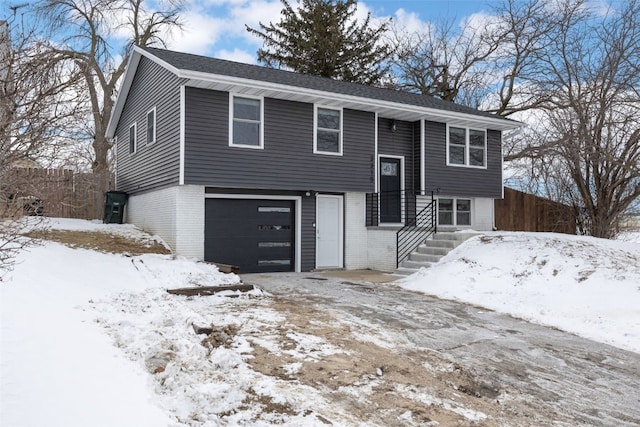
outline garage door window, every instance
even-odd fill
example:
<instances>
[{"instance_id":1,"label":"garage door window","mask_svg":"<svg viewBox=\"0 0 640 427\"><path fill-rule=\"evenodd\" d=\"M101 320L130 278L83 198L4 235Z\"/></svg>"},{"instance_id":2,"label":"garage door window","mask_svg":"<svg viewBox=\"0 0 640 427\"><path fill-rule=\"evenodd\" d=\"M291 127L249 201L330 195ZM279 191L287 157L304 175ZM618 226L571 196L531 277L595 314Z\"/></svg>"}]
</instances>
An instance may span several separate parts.
<instances>
[{"instance_id":1,"label":"garage door window","mask_svg":"<svg viewBox=\"0 0 640 427\"><path fill-rule=\"evenodd\" d=\"M258 247L261 248L276 248L291 247L291 243L289 242L258 242Z\"/></svg>"},{"instance_id":2,"label":"garage door window","mask_svg":"<svg viewBox=\"0 0 640 427\"><path fill-rule=\"evenodd\" d=\"M276 212L283 213L290 213L290 208L284 207L266 207L260 206L262 207L258 207L258 212L263 213L272 213Z\"/></svg>"},{"instance_id":3,"label":"garage door window","mask_svg":"<svg viewBox=\"0 0 640 427\"><path fill-rule=\"evenodd\" d=\"M289 230L291 229L291 225L274 225L270 224L268 225L258 225L258 230L264 231L271 230L279 231L280 230Z\"/></svg>"},{"instance_id":4,"label":"garage door window","mask_svg":"<svg viewBox=\"0 0 640 427\"><path fill-rule=\"evenodd\" d=\"M263 267L266 266L290 266L291 262L291 261L287 259L285 260L264 260L260 259L262 260L258 260L258 265Z\"/></svg>"}]
</instances>

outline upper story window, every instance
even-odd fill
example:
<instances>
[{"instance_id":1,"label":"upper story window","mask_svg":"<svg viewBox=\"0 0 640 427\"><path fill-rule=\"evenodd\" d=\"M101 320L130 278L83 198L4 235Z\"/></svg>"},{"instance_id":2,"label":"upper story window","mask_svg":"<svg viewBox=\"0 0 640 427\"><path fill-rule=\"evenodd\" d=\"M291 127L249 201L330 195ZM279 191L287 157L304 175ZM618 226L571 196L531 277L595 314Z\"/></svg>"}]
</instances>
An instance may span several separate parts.
<instances>
[{"instance_id":1,"label":"upper story window","mask_svg":"<svg viewBox=\"0 0 640 427\"><path fill-rule=\"evenodd\" d=\"M486 131L480 130L448 126L447 139L447 165L486 168L486 154L487 150L486 143Z\"/></svg>"},{"instance_id":2,"label":"upper story window","mask_svg":"<svg viewBox=\"0 0 640 427\"><path fill-rule=\"evenodd\" d=\"M147 145L153 144L156 140L156 109L154 106L147 114L146 118L147 132Z\"/></svg>"},{"instance_id":3,"label":"upper story window","mask_svg":"<svg viewBox=\"0 0 640 427\"><path fill-rule=\"evenodd\" d=\"M230 146L237 146L249 148L263 148L263 115L262 100L257 98L250 98L235 96L231 96L231 103L230 107L231 115L230 138Z\"/></svg>"},{"instance_id":4,"label":"upper story window","mask_svg":"<svg viewBox=\"0 0 640 427\"><path fill-rule=\"evenodd\" d=\"M129 153L132 154L136 153L137 149L137 126L135 122L129 127Z\"/></svg>"},{"instance_id":5,"label":"upper story window","mask_svg":"<svg viewBox=\"0 0 640 427\"><path fill-rule=\"evenodd\" d=\"M328 154L333 155L342 155L342 110L318 107L316 105L315 112L315 124L314 147L314 153Z\"/></svg>"}]
</instances>

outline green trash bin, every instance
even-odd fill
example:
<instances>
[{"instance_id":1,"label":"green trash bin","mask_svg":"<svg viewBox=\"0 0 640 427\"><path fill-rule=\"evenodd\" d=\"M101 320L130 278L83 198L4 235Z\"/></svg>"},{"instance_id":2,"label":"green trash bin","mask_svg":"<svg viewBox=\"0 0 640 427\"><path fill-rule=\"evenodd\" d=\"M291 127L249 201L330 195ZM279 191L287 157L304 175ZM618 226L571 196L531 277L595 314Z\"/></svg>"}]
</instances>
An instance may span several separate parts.
<instances>
[{"instance_id":1,"label":"green trash bin","mask_svg":"<svg viewBox=\"0 0 640 427\"><path fill-rule=\"evenodd\" d=\"M117 191L107 191L105 194L104 223L112 223L123 224L124 210L128 196L127 192Z\"/></svg>"}]
</instances>

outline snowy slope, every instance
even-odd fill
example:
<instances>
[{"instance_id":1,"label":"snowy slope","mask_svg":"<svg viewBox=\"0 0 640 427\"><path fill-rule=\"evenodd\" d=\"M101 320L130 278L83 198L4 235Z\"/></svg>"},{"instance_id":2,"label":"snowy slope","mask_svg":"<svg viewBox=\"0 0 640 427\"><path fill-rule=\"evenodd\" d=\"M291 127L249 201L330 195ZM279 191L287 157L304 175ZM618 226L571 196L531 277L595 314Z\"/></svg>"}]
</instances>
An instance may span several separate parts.
<instances>
[{"instance_id":1,"label":"snowy slope","mask_svg":"<svg viewBox=\"0 0 640 427\"><path fill-rule=\"evenodd\" d=\"M440 297L474 304L539 323L556 327L595 340L640 353L640 243L608 240L548 233L515 233L495 232L471 239L443 258L439 264L430 269L424 269L402 281L400 286ZM635 240L630 234L626 240Z\"/></svg>"},{"instance_id":2,"label":"snowy slope","mask_svg":"<svg viewBox=\"0 0 640 427\"><path fill-rule=\"evenodd\" d=\"M214 267L164 255L146 255L133 258L119 255L105 254L83 249L72 249L51 241L21 254L14 272L10 273L0 285L0 426L30 426L155 427L168 425L169 417L151 399L148 374L127 359L95 322L95 313L87 311L90 301L123 291L140 291L147 288L188 286L195 282L206 284L236 282L238 276L222 274ZM135 236L143 233L130 226L105 225L84 221L62 220L51 223L53 228L115 231L120 234Z\"/></svg>"},{"instance_id":3,"label":"snowy slope","mask_svg":"<svg viewBox=\"0 0 640 427\"><path fill-rule=\"evenodd\" d=\"M105 426L134 427L244 425L326 425L326 420L309 410L287 415L287 411L258 413L264 405L327 408L321 390L290 382L284 389L276 378L253 370L249 363L256 344L272 352L284 352L294 361L340 351L312 334L288 334L288 342L296 345L279 351L275 340L261 332L282 321L282 316L263 299L210 297L195 299L167 295L165 288L236 283L238 276L221 274L215 267L168 255L125 256L69 248L51 241L21 254L16 267L0 285L0 425L14 427L62 426L67 427ZM494 233L469 240L431 270L424 270L402 282L402 286L443 297L469 302L560 328L640 353L640 243L611 241L553 234ZM206 326L214 321L218 325L241 324L251 337L238 336L228 345L206 348L191 328L192 323ZM52 220L52 229L107 231L136 238L152 239L133 227L74 220ZM295 362L286 368L294 372L299 364Z\"/></svg>"}]
</instances>

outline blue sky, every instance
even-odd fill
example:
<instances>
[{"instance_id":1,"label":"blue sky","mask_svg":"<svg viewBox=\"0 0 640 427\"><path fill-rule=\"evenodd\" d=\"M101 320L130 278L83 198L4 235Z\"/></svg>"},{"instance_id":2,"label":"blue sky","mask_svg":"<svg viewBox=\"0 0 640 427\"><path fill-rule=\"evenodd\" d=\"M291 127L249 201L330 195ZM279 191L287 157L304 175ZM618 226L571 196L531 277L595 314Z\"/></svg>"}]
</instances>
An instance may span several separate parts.
<instances>
[{"instance_id":1,"label":"blue sky","mask_svg":"<svg viewBox=\"0 0 640 427\"><path fill-rule=\"evenodd\" d=\"M280 0L186 0L186 6L182 14L184 25L183 31L174 31L165 37L169 49L249 63L256 63L256 51L262 44L262 40L245 31L245 24L258 29L258 23L279 22L282 5ZM358 4L357 17L364 18L369 11L373 21L392 18L396 25L412 30L423 28L430 22L446 22L456 24L471 17L482 22L495 6L502 4L501 0L362 0ZM10 6L25 5L35 6L37 0L0 0L0 20L8 18L11 14ZM628 0L587 0L590 7L605 9L610 3L614 6ZM129 35L116 33L113 35L114 47L120 42L124 42ZM147 0L148 6L160 3L164 0ZM297 0L290 0L293 5ZM28 9L24 7L19 10Z\"/></svg>"},{"instance_id":2,"label":"blue sky","mask_svg":"<svg viewBox=\"0 0 640 427\"><path fill-rule=\"evenodd\" d=\"M281 6L280 0L192 0L183 15L185 27L183 32L173 34L168 41L169 48L182 51L251 63L256 63L256 50L262 45L261 40L245 32L245 24L257 29L258 23L279 22ZM370 11L373 20L392 17L396 22L409 27L423 26L429 21L450 20L459 21L475 13L489 13L492 5L500 2L487 0L369 0L358 2L358 16L364 16Z\"/></svg>"}]
</instances>

